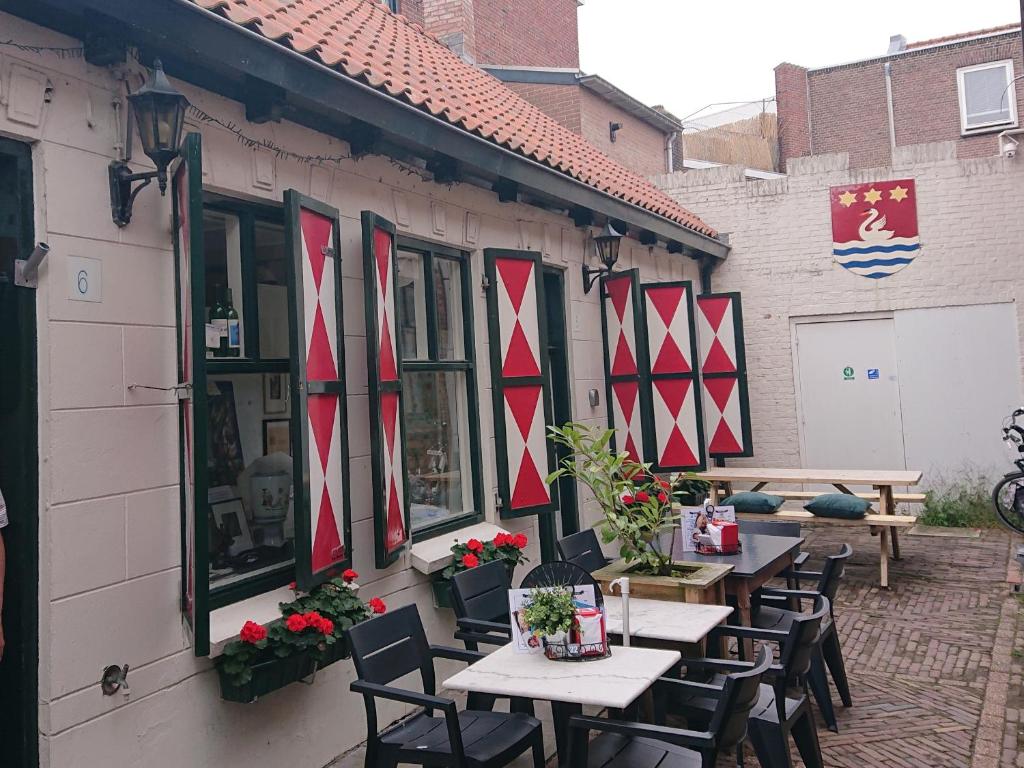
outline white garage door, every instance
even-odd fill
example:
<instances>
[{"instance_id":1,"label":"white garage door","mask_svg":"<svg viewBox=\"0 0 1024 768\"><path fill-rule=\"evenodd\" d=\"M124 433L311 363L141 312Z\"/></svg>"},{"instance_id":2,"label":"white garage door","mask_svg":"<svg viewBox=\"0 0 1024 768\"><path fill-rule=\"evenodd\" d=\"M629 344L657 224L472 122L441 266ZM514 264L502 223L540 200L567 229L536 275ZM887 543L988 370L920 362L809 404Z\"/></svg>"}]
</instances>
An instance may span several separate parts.
<instances>
[{"instance_id":1,"label":"white garage door","mask_svg":"<svg viewBox=\"0 0 1024 768\"><path fill-rule=\"evenodd\" d=\"M904 469L904 453L899 381L893 318L797 323L796 332L803 465L809 468Z\"/></svg>"}]
</instances>

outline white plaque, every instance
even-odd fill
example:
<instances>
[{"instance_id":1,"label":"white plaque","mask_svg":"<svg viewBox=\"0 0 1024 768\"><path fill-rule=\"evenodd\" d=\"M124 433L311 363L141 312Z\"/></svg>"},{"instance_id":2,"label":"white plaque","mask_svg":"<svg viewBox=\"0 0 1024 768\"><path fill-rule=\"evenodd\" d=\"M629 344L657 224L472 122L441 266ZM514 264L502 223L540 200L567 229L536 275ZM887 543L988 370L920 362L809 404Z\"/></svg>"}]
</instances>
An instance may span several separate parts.
<instances>
[{"instance_id":1,"label":"white plaque","mask_svg":"<svg viewBox=\"0 0 1024 768\"><path fill-rule=\"evenodd\" d=\"M67 260L68 266L69 290L69 298L76 301L97 302L102 302L102 264L99 259L77 256L69 256Z\"/></svg>"}]
</instances>

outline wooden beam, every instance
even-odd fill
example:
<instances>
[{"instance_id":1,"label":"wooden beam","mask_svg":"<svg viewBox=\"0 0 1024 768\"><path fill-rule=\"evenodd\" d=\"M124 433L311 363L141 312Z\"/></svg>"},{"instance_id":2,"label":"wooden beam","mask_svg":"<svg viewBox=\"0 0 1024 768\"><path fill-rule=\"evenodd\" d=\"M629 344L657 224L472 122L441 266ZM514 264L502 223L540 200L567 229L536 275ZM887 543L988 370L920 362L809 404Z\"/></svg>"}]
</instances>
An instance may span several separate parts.
<instances>
[{"instance_id":1,"label":"wooden beam","mask_svg":"<svg viewBox=\"0 0 1024 768\"><path fill-rule=\"evenodd\" d=\"M499 202L519 202L519 186L516 182L503 178L499 178L494 184L492 189L498 196Z\"/></svg>"},{"instance_id":2,"label":"wooden beam","mask_svg":"<svg viewBox=\"0 0 1024 768\"><path fill-rule=\"evenodd\" d=\"M261 124L269 122L280 122L287 96L284 90L267 82L247 76L244 83L244 101L246 113L246 119L252 123Z\"/></svg>"}]
</instances>

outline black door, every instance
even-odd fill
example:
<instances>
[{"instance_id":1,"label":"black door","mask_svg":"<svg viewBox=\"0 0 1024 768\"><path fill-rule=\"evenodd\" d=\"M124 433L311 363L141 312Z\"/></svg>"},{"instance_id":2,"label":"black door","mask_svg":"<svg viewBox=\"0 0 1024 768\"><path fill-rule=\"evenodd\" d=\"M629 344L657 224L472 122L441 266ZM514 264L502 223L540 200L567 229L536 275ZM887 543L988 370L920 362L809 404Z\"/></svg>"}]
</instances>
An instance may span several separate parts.
<instances>
[{"instance_id":1,"label":"black door","mask_svg":"<svg viewBox=\"0 0 1024 768\"><path fill-rule=\"evenodd\" d=\"M6 555L2 618L5 646L0 668L0 763L11 768L34 768L38 767L37 689L38 639L38 491L35 290L13 286L14 258L27 258L33 247L33 219L31 164L29 146L0 138L0 487L7 503L9 525L1 531Z\"/></svg>"},{"instance_id":2,"label":"black door","mask_svg":"<svg viewBox=\"0 0 1024 768\"><path fill-rule=\"evenodd\" d=\"M549 375L551 380L552 411L555 425L561 426L572 420L565 304L564 271L546 266L543 271L546 319L548 332ZM571 479L563 478L556 483L555 492L556 511L540 515L541 549L544 562L557 559L555 544L557 538L577 531L579 527L575 484ZM560 446L555 454L559 463L566 453Z\"/></svg>"}]
</instances>

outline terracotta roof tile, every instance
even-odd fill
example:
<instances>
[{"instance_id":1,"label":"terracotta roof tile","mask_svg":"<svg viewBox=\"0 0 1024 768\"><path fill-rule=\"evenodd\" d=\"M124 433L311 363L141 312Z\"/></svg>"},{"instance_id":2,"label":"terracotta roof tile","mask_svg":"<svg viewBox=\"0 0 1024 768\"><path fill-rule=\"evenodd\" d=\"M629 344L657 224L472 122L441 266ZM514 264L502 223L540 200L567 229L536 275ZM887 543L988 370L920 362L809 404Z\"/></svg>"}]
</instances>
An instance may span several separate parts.
<instances>
[{"instance_id":1,"label":"terracotta roof tile","mask_svg":"<svg viewBox=\"0 0 1024 768\"><path fill-rule=\"evenodd\" d=\"M486 73L470 65L417 26L392 13L375 0L192 0L196 5L215 12L270 39L445 120L458 127L556 169L584 183L700 233L714 237L715 231L641 176L616 163L579 136L568 130Z\"/></svg>"},{"instance_id":2,"label":"terracotta roof tile","mask_svg":"<svg viewBox=\"0 0 1024 768\"><path fill-rule=\"evenodd\" d=\"M915 42L907 43L906 49L912 49L935 45L1002 32L1009 32L1020 28L1020 23L1014 23L967 32Z\"/></svg>"}]
</instances>

